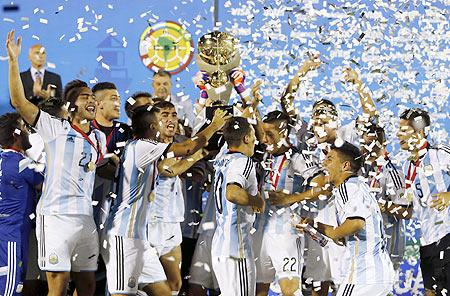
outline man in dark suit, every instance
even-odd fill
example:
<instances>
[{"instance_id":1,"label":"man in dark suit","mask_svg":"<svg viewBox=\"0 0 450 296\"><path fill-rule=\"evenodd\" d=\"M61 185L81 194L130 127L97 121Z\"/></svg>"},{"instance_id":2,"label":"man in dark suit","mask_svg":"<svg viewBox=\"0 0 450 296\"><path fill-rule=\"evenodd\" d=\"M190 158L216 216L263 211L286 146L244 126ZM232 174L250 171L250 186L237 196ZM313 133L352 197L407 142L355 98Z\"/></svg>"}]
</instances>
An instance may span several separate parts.
<instances>
[{"instance_id":1,"label":"man in dark suit","mask_svg":"<svg viewBox=\"0 0 450 296\"><path fill-rule=\"evenodd\" d=\"M25 92L25 96L36 105L44 100L46 100L51 97L61 97L62 87L61 77L57 74L49 71L45 69L46 61L46 52L44 47L39 44L34 44L29 50L29 59L31 62L31 67L26 71L20 73L20 74Z\"/></svg>"}]
</instances>

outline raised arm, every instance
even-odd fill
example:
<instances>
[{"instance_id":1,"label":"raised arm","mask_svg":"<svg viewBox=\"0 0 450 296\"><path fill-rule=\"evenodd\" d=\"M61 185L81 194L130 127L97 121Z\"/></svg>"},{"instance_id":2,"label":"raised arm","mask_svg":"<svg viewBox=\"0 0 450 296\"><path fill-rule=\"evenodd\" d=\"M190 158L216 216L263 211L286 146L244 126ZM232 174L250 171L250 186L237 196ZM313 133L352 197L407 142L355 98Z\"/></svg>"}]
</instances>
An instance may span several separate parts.
<instances>
[{"instance_id":1,"label":"raised arm","mask_svg":"<svg viewBox=\"0 0 450 296\"><path fill-rule=\"evenodd\" d=\"M182 174L191 168L196 162L200 160L207 155L207 151L203 149L200 149L192 155L182 159L183 160L176 160L176 158L167 158L158 162L158 172L162 175L168 177L174 177Z\"/></svg>"},{"instance_id":2,"label":"raised arm","mask_svg":"<svg viewBox=\"0 0 450 296\"><path fill-rule=\"evenodd\" d=\"M288 114L293 120L297 114L295 114L294 101L295 96L298 90L300 82L300 78L304 77L309 71L317 69L321 64L320 60L319 55L315 55L310 59L306 60L290 81L283 94L281 98L281 106L284 112Z\"/></svg>"},{"instance_id":3,"label":"raised arm","mask_svg":"<svg viewBox=\"0 0 450 296\"><path fill-rule=\"evenodd\" d=\"M201 148L205 146L210 138L225 125L226 121L232 116L227 115L225 111L218 109L215 113L213 118L211 124L202 131L192 138L180 143L173 143L169 149L169 152L171 152L176 156L184 156L191 155Z\"/></svg>"},{"instance_id":4,"label":"raised arm","mask_svg":"<svg viewBox=\"0 0 450 296\"><path fill-rule=\"evenodd\" d=\"M360 79L358 73L354 69L350 68L346 68L344 71L344 79L348 82L354 84L359 95L363 111L366 116L369 116L369 121L375 118L377 114L376 106L367 88L363 86L363 84Z\"/></svg>"},{"instance_id":5,"label":"raised arm","mask_svg":"<svg viewBox=\"0 0 450 296\"><path fill-rule=\"evenodd\" d=\"M35 122L40 109L36 106L26 99L20 75L19 67L18 62L18 58L20 54L22 41L20 36L18 37L16 43L14 36L14 30L8 32L6 43L6 48L8 53L9 61L9 87L11 100L11 104L26 122L32 126Z\"/></svg>"}]
</instances>

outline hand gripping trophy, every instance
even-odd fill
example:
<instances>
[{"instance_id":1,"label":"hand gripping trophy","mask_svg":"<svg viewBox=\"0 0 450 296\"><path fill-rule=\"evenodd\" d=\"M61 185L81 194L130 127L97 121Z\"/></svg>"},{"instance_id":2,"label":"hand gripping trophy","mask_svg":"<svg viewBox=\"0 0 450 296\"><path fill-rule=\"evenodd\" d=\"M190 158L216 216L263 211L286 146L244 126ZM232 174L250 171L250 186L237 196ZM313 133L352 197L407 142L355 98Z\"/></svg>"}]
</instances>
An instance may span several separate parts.
<instances>
[{"instance_id":1,"label":"hand gripping trophy","mask_svg":"<svg viewBox=\"0 0 450 296\"><path fill-rule=\"evenodd\" d=\"M219 100L223 102L223 104L227 104L230 98L233 87L241 97L244 103L248 101L250 92L244 88L245 72L239 67L240 63L240 55L237 48L238 40L228 33L216 31L203 35L199 40L198 45L198 54L196 57L197 64L200 70L193 79L194 83L200 88L200 96L199 104L204 105L208 99L213 102Z\"/></svg>"}]
</instances>

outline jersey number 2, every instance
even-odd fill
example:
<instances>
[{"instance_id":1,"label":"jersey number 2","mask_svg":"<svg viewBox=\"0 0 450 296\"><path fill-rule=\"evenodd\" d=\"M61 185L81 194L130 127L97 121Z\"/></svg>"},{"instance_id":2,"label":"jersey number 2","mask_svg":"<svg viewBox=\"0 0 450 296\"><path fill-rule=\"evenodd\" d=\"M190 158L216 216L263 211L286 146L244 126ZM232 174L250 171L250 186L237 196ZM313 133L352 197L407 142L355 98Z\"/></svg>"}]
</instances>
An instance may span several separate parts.
<instances>
[{"instance_id":1,"label":"jersey number 2","mask_svg":"<svg viewBox=\"0 0 450 296\"><path fill-rule=\"evenodd\" d=\"M283 272L292 271L290 272L295 272L297 271L295 267L297 262L297 258L294 257L290 258L286 257L283 259L284 263L283 268Z\"/></svg>"}]
</instances>

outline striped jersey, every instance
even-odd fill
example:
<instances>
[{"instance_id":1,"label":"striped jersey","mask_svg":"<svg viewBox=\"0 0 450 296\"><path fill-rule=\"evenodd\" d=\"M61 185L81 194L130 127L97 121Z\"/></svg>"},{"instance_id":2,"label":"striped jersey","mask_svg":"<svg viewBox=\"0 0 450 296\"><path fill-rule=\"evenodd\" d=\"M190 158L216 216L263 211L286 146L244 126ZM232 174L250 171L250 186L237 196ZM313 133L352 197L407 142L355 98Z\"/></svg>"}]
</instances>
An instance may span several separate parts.
<instances>
[{"instance_id":1,"label":"striped jersey","mask_svg":"<svg viewBox=\"0 0 450 296\"><path fill-rule=\"evenodd\" d=\"M92 196L95 177L95 169L90 171L85 168L90 162L98 163L106 151L106 142L105 135L100 131L96 129L92 129L87 136L89 141L66 120L52 116L43 111L39 111L34 128L43 140L46 154L46 165L45 178L42 195L37 206L37 212L44 215L63 214L93 215Z\"/></svg>"},{"instance_id":2,"label":"striped jersey","mask_svg":"<svg viewBox=\"0 0 450 296\"><path fill-rule=\"evenodd\" d=\"M301 152L294 148L292 148L285 153L277 156L270 156L266 159L265 166L265 182L264 187L266 191L281 191L285 193L290 194L297 192L302 192L306 189L307 181L317 173L319 169L317 163L312 155L308 155ZM308 216L313 214L314 208L310 202L304 202L300 204L296 204L289 206L274 206L270 205L267 199L265 211L262 215L258 215L257 222L257 228L263 227L265 232L281 234L282 233L290 232L294 234L298 232L292 226L291 220L294 213L303 216Z\"/></svg>"},{"instance_id":3,"label":"striped jersey","mask_svg":"<svg viewBox=\"0 0 450 296\"><path fill-rule=\"evenodd\" d=\"M256 195L258 191L255 167L252 159L240 153L228 153L217 159L214 163L215 174L214 195L216 206L216 220L217 226L213 237L212 248L212 256L222 257L249 258L252 256L252 240L251 233L252 227L255 217L253 210L250 206L241 206L228 201L226 197L227 189L227 184L236 184L240 186L250 195Z\"/></svg>"},{"instance_id":4,"label":"striped jersey","mask_svg":"<svg viewBox=\"0 0 450 296\"><path fill-rule=\"evenodd\" d=\"M404 176L400 168L393 164L388 155L386 154L384 158L377 160L377 167L367 167L366 169L370 191L375 194L377 201L388 204L393 203L397 205L408 206L410 205L404 194L405 186ZM387 241L387 249L391 257L392 261L402 261L405 250L406 242L406 237L405 235L406 227L404 219L399 219L388 213L382 213Z\"/></svg>"},{"instance_id":5,"label":"striped jersey","mask_svg":"<svg viewBox=\"0 0 450 296\"><path fill-rule=\"evenodd\" d=\"M154 189L157 172L157 162L162 155L168 150L169 144L161 143L146 139L137 139L128 142L121 157L118 175L118 182L117 193L112 205L104 227L109 235L110 234L136 239L146 239L146 229L150 195Z\"/></svg>"},{"instance_id":6,"label":"striped jersey","mask_svg":"<svg viewBox=\"0 0 450 296\"><path fill-rule=\"evenodd\" d=\"M337 222L335 212L336 212L334 200L334 196L330 196L327 200L321 200L317 201L318 209L318 213L315 221L324 224L333 226L337 226ZM348 142L358 147L360 146L360 135L359 135L356 127L357 123L356 120L353 120L347 124L340 126L337 131L337 136L344 141ZM327 152L331 144L323 143L316 150L316 156L318 157L320 164L324 161Z\"/></svg>"},{"instance_id":7,"label":"striped jersey","mask_svg":"<svg viewBox=\"0 0 450 296\"><path fill-rule=\"evenodd\" d=\"M338 226L342 225L347 219L354 217L364 218L365 222L364 228L346 238L345 254L341 264L341 269L343 273L343 283L347 284L371 284L392 283L394 279L393 266L386 248L383 220L381 214L378 203L375 198L370 192L369 186L357 177L351 177L342 183L338 188L334 189L336 213Z\"/></svg>"},{"instance_id":8,"label":"striped jersey","mask_svg":"<svg viewBox=\"0 0 450 296\"><path fill-rule=\"evenodd\" d=\"M154 200L150 204L148 223L157 222L166 222L173 223L182 222L184 219L184 202L182 182L179 176L171 177L160 175L157 176L154 194Z\"/></svg>"},{"instance_id":9,"label":"striped jersey","mask_svg":"<svg viewBox=\"0 0 450 296\"><path fill-rule=\"evenodd\" d=\"M413 209L414 217L418 219L421 225L421 245L425 246L438 241L450 232L450 208L448 207L442 211L430 207L430 201L434 198L433 194L450 191L450 146L446 145L439 145L435 147L428 146L426 151L417 164L409 160L404 163L403 170L406 177L406 195L413 197Z\"/></svg>"}]
</instances>

